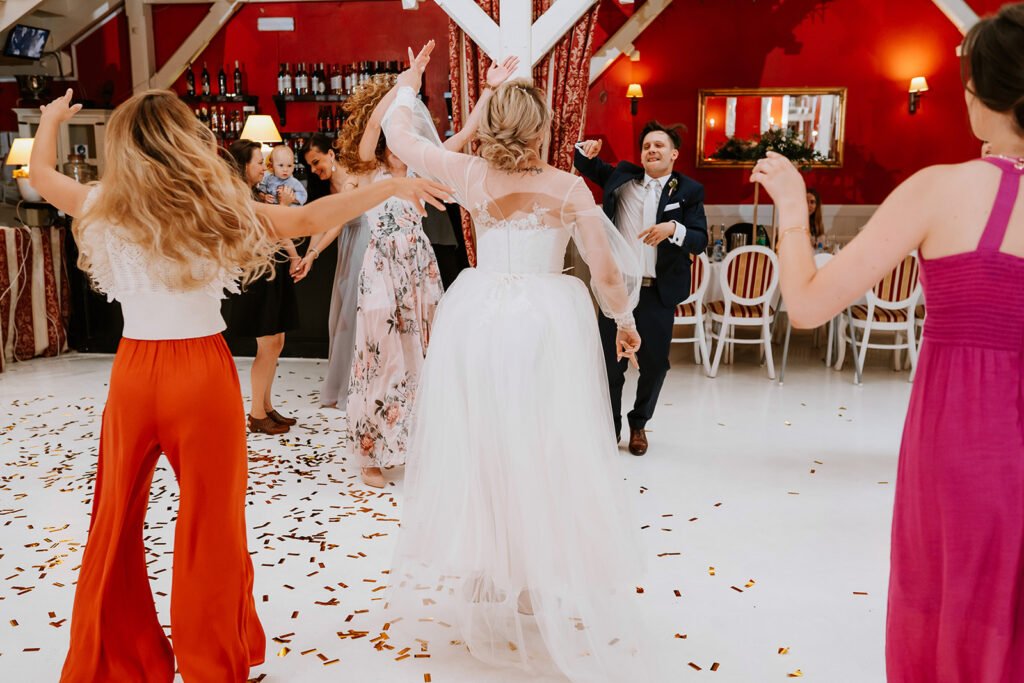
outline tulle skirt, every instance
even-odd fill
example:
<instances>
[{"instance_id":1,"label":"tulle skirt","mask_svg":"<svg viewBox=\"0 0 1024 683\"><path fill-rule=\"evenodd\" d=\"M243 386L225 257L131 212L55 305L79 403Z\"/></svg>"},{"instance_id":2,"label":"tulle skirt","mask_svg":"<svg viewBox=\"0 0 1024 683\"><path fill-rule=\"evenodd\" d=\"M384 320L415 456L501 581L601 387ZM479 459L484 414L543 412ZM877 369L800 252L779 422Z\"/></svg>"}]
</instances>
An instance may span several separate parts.
<instances>
[{"instance_id":1,"label":"tulle skirt","mask_svg":"<svg viewBox=\"0 0 1024 683\"><path fill-rule=\"evenodd\" d=\"M643 573L639 527L626 499L626 485L619 471L606 374L593 305L584 285L577 278L556 274L505 275L473 269L464 271L441 302L421 380L409 450L401 534L391 575L388 612L390 645L417 653L427 648L432 658L473 656L497 667L513 667L486 680L570 680L576 683L668 680L645 632L635 594Z\"/></svg>"}]
</instances>

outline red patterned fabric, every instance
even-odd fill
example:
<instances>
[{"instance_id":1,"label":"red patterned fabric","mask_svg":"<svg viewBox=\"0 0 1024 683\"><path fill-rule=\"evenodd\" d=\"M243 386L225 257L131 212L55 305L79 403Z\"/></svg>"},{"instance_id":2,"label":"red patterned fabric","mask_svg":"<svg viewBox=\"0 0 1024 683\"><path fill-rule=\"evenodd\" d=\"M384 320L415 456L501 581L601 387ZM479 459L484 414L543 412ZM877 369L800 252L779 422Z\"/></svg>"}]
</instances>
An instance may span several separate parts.
<instances>
[{"instance_id":1,"label":"red patterned fabric","mask_svg":"<svg viewBox=\"0 0 1024 683\"><path fill-rule=\"evenodd\" d=\"M704 263L697 255L692 258L691 268L690 289L690 295L695 294L702 284L705 275L704 270Z\"/></svg>"},{"instance_id":2,"label":"red patterned fabric","mask_svg":"<svg viewBox=\"0 0 1024 683\"><path fill-rule=\"evenodd\" d=\"M764 306L759 304L757 305L744 305L733 302L731 309L730 316L736 318L759 318L763 316ZM713 316L724 316L725 310L725 306L724 301L716 301L710 303L707 308ZM774 315L775 311L772 307L768 315Z\"/></svg>"},{"instance_id":3,"label":"red patterned fabric","mask_svg":"<svg viewBox=\"0 0 1024 683\"><path fill-rule=\"evenodd\" d=\"M681 304L677 305L675 312L675 318L691 318L696 316L696 303ZM702 312L707 312L707 306L702 304Z\"/></svg>"},{"instance_id":4,"label":"red patterned fabric","mask_svg":"<svg viewBox=\"0 0 1024 683\"><path fill-rule=\"evenodd\" d=\"M19 360L26 360L34 356L35 347L31 288L32 276L32 260L33 252L30 234L27 230L16 230L16 243L15 262L25 266L19 268L16 287L18 294L14 304L14 359Z\"/></svg>"},{"instance_id":5,"label":"red patterned fabric","mask_svg":"<svg viewBox=\"0 0 1024 683\"><path fill-rule=\"evenodd\" d=\"M735 295L742 298L751 299L763 296L771 283L774 266L769 256L764 253L754 251L742 253L730 262L728 270L728 279L729 285Z\"/></svg>"},{"instance_id":6,"label":"red patterned fabric","mask_svg":"<svg viewBox=\"0 0 1024 683\"><path fill-rule=\"evenodd\" d=\"M67 348L67 327L70 314L70 296L66 266L63 256L66 233L64 228L53 227L49 228L0 228L0 372L9 359L25 360L38 356L54 356ZM37 297L42 299L41 306L36 301Z\"/></svg>"},{"instance_id":7,"label":"red patterned fabric","mask_svg":"<svg viewBox=\"0 0 1024 683\"><path fill-rule=\"evenodd\" d=\"M887 275L875 286L874 292L877 297L887 302L896 302L906 300L912 294L918 283L919 277L919 266L918 259L913 255L908 255L896 268Z\"/></svg>"},{"instance_id":8,"label":"red patterned fabric","mask_svg":"<svg viewBox=\"0 0 1024 683\"><path fill-rule=\"evenodd\" d=\"M594 30L597 25L598 4L595 4L540 62L533 70L534 83L548 92L553 116L548 157L549 163L562 170L572 171L573 145L580 140L585 122L591 56L594 48ZM451 19L449 25L449 53L451 73L452 111L453 126L458 131L469 109L478 99L491 61ZM463 209L463 231L470 264L476 264L475 244L471 221L467 212ZM499 20L499 0L475 0L481 9L495 21ZM533 16L535 20L551 7L555 0L533 0Z\"/></svg>"},{"instance_id":9,"label":"red patterned fabric","mask_svg":"<svg viewBox=\"0 0 1024 683\"><path fill-rule=\"evenodd\" d=\"M876 307L873 312L873 321L883 323L905 323L908 318L908 313L906 309L891 310ZM865 305L855 305L850 308L854 318L861 321L866 321L868 318L868 307Z\"/></svg>"}]
</instances>

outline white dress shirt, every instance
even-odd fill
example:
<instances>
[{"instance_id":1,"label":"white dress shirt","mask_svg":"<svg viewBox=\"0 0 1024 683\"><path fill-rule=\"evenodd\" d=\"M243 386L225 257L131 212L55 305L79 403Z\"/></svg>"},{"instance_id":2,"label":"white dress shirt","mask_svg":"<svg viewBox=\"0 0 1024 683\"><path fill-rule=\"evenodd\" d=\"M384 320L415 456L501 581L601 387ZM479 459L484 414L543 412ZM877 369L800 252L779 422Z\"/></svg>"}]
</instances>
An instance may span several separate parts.
<instances>
[{"instance_id":1,"label":"white dress shirt","mask_svg":"<svg viewBox=\"0 0 1024 683\"><path fill-rule=\"evenodd\" d=\"M656 179L645 174L643 179L625 183L618 189L618 202L615 219L615 225L626 238L628 243L633 245L643 265L643 277L656 277L657 248L644 243L638 236L656 223L657 210L664 187L670 178L671 173ZM675 233L667 239L676 246L682 246L687 229L677 221L673 221L676 225Z\"/></svg>"}]
</instances>

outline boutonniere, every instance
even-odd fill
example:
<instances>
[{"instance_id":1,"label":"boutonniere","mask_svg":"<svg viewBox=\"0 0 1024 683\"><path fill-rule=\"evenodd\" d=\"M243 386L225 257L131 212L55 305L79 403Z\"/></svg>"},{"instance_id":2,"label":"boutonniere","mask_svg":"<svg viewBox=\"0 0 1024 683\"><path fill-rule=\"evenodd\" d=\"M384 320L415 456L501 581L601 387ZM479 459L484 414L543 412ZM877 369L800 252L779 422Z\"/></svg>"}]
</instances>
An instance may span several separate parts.
<instances>
[{"instance_id":1,"label":"boutonniere","mask_svg":"<svg viewBox=\"0 0 1024 683\"><path fill-rule=\"evenodd\" d=\"M671 178L668 184L668 190L670 194L674 193L678 185L678 178Z\"/></svg>"}]
</instances>

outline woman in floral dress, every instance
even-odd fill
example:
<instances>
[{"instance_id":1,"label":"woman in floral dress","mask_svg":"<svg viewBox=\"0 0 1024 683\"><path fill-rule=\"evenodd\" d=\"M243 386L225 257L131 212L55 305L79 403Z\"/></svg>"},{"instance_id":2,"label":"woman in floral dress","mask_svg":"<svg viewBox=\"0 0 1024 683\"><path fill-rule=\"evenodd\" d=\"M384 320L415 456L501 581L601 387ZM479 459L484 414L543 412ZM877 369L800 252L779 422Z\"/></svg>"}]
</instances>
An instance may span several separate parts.
<instances>
[{"instance_id":1,"label":"woman in floral dress","mask_svg":"<svg viewBox=\"0 0 1024 683\"><path fill-rule=\"evenodd\" d=\"M420 372L425 358L434 314L443 292L438 265L416 208L402 200L388 200L367 213L371 236L359 277L353 360L347 399L348 438L349 449L359 460L362 479L369 486L384 487L383 469L405 465L412 410ZM390 152L381 133L381 119L394 97L395 75L381 75L371 78L345 102L349 115L338 139L339 161L352 173L363 175L359 184L408 175L406 165ZM512 58L491 66L487 75L487 86L477 104L486 103L493 90L513 73L519 60ZM467 119L464 129L444 143L448 149L461 149L474 136L483 107L477 106Z\"/></svg>"}]
</instances>

